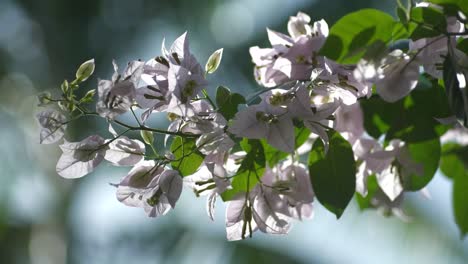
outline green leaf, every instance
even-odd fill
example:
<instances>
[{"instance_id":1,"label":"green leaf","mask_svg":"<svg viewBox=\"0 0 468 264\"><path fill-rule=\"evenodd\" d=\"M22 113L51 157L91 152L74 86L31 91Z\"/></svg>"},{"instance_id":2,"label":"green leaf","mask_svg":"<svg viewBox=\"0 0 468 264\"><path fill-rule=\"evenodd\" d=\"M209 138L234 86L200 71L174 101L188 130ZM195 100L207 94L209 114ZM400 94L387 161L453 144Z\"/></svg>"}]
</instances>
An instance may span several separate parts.
<instances>
[{"instance_id":1,"label":"green leaf","mask_svg":"<svg viewBox=\"0 0 468 264\"><path fill-rule=\"evenodd\" d=\"M76 73L76 78L78 82L82 82L88 79L93 73L95 69L95 64L94 59L90 59L82 64L80 66Z\"/></svg>"},{"instance_id":2,"label":"green leaf","mask_svg":"<svg viewBox=\"0 0 468 264\"><path fill-rule=\"evenodd\" d=\"M417 87L412 91L410 95L394 103L390 103L383 101L379 96L374 96L367 100L360 101L364 114L364 127L371 137L378 138L386 133L386 141L396 138L411 142L418 142L430 140L440 136L446 131L447 126L440 124L435 118L446 117L452 115L445 94L444 88L438 84L436 80L430 80L425 77L421 77Z\"/></svg>"},{"instance_id":3,"label":"green leaf","mask_svg":"<svg viewBox=\"0 0 468 264\"><path fill-rule=\"evenodd\" d=\"M465 170L465 173L461 173L454 175L453 194L453 204L455 220L460 230L462 238L468 233L468 191L468 174Z\"/></svg>"},{"instance_id":4,"label":"green leaf","mask_svg":"<svg viewBox=\"0 0 468 264\"><path fill-rule=\"evenodd\" d=\"M456 9L461 11L466 15L468 15L468 5L466 0L430 0L427 2L429 2L440 5L447 8L456 8Z\"/></svg>"},{"instance_id":5,"label":"green leaf","mask_svg":"<svg viewBox=\"0 0 468 264\"><path fill-rule=\"evenodd\" d=\"M219 112L227 119L225 120L229 120L233 118L237 112L238 105L243 104L247 103L246 102L245 98L241 95L237 93L231 93L230 89L226 87L222 86L217 87L216 98L216 103L218 107L218 112Z\"/></svg>"},{"instance_id":6,"label":"green leaf","mask_svg":"<svg viewBox=\"0 0 468 264\"><path fill-rule=\"evenodd\" d=\"M394 103L389 103L384 101L378 96L372 96L370 99L361 101L361 106L363 110L364 116L364 126L368 134L375 138L379 138L379 137L387 132L395 121L397 117L402 110L403 106L401 101Z\"/></svg>"},{"instance_id":7,"label":"green leaf","mask_svg":"<svg viewBox=\"0 0 468 264\"><path fill-rule=\"evenodd\" d=\"M443 77L445 88L446 93L450 107L453 111L457 118L462 121L465 126L468 127L468 108L467 101L468 103L468 98L464 98L463 92L460 88L460 85L457 76L458 73L456 68L456 63L448 53L443 65ZM468 97L468 92L464 95Z\"/></svg>"},{"instance_id":8,"label":"green leaf","mask_svg":"<svg viewBox=\"0 0 468 264\"><path fill-rule=\"evenodd\" d=\"M211 74L215 72L218 68L222 59L223 49L218 49L210 56L205 66L205 71L209 74Z\"/></svg>"},{"instance_id":9,"label":"green leaf","mask_svg":"<svg viewBox=\"0 0 468 264\"><path fill-rule=\"evenodd\" d=\"M435 118L447 117L452 115L443 87L438 84L437 80L430 81L425 77L421 77L417 87L412 91L410 95L403 99L403 104L386 136L387 140L398 138L408 142L418 142L425 141L440 137L446 131L448 127L439 123Z\"/></svg>"},{"instance_id":10,"label":"green leaf","mask_svg":"<svg viewBox=\"0 0 468 264\"><path fill-rule=\"evenodd\" d=\"M415 191L419 190L423 188L431 181L435 174L438 168L441 154L441 149L439 137L434 139L422 142L417 142L407 143L407 147L412 161L423 166L424 170L422 175L412 174L402 178L402 184L405 190L411 191Z\"/></svg>"},{"instance_id":11,"label":"green leaf","mask_svg":"<svg viewBox=\"0 0 468 264\"><path fill-rule=\"evenodd\" d=\"M410 38L411 31L412 27L408 24L404 24L401 22L396 22L393 29L392 38L394 40L391 44L390 50L391 49L392 50L396 48L395 44L398 44L398 40L401 40L406 42L406 40ZM406 49L402 49L402 50L407 51L407 47ZM374 57L369 57L372 58Z\"/></svg>"},{"instance_id":12,"label":"green leaf","mask_svg":"<svg viewBox=\"0 0 468 264\"><path fill-rule=\"evenodd\" d=\"M464 174L468 172L468 163L466 167L462 158L464 157L468 157L468 147L463 147L457 144L453 143L448 143L442 146L442 154L440 164L440 168L444 175L449 178L453 179L457 177L457 175Z\"/></svg>"},{"instance_id":13,"label":"green leaf","mask_svg":"<svg viewBox=\"0 0 468 264\"><path fill-rule=\"evenodd\" d=\"M189 138L176 137L173 141L171 147L171 151L174 156L174 161L170 162L172 167L180 172L183 177L193 174L200 166L204 159L204 156L197 150L196 146L195 139Z\"/></svg>"},{"instance_id":14,"label":"green leaf","mask_svg":"<svg viewBox=\"0 0 468 264\"><path fill-rule=\"evenodd\" d=\"M374 9L363 9L344 16L331 27L329 35L324 45L319 53L331 59L343 64L351 64L355 63L364 55L366 48L378 40L388 43L392 38L392 34L395 21L390 15L381 11Z\"/></svg>"},{"instance_id":15,"label":"green leaf","mask_svg":"<svg viewBox=\"0 0 468 264\"><path fill-rule=\"evenodd\" d=\"M460 230L462 237L468 233L468 182L468 146L463 146L453 143L448 143L443 146L443 152L440 167L443 173L448 177L453 179L453 204L455 220Z\"/></svg>"},{"instance_id":16,"label":"green leaf","mask_svg":"<svg viewBox=\"0 0 468 264\"><path fill-rule=\"evenodd\" d=\"M242 193L249 191L256 186L259 180L263 175L265 168L265 156L262 144L259 140L245 139L241 143L242 148L247 152L246 156L243 160L237 172L234 176L233 180L231 184L232 188L224 192L221 196L224 201L228 201L233 199L237 194Z\"/></svg>"},{"instance_id":17,"label":"green leaf","mask_svg":"<svg viewBox=\"0 0 468 264\"><path fill-rule=\"evenodd\" d=\"M457 49L463 52L467 55L468 55L468 38L460 38L458 42L456 48L457 46Z\"/></svg>"},{"instance_id":18,"label":"green leaf","mask_svg":"<svg viewBox=\"0 0 468 264\"><path fill-rule=\"evenodd\" d=\"M407 14L405 9L400 6L399 5L396 9L396 13L401 23L405 24L408 23L408 19Z\"/></svg>"},{"instance_id":19,"label":"green leaf","mask_svg":"<svg viewBox=\"0 0 468 264\"><path fill-rule=\"evenodd\" d=\"M261 140L263 146L266 160L269 167L272 167L279 163L282 160L286 158L286 157L290 154L285 152L278 150L267 143L265 139ZM308 138L311 132L305 127L300 127L302 128L295 127L295 149L299 148Z\"/></svg>"},{"instance_id":20,"label":"green leaf","mask_svg":"<svg viewBox=\"0 0 468 264\"><path fill-rule=\"evenodd\" d=\"M329 132L330 142L328 153L325 154L324 146L321 140L316 140L309 157L309 169L312 185L315 193L320 203L326 207L330 211L340 218L345 209L352 198L355 191L356 179L355 175L356 171L356 166L352 149L350 144L336 131Z\"/></svg>"},{"instance_id":21,"label":"green leaf","mask_svg":"<svg viewBox=\"0 0 468 264\"><path fill-rule=\"evenodd\" d=\"M447 24L446 23L446 18L443 12L437 9L430 7L416 7L411 9L410 16L410 21L412 24L411 39L415 40L423 38L434 37L438 36L442 34L446 31Z\"/></svg>"}]
</instances>

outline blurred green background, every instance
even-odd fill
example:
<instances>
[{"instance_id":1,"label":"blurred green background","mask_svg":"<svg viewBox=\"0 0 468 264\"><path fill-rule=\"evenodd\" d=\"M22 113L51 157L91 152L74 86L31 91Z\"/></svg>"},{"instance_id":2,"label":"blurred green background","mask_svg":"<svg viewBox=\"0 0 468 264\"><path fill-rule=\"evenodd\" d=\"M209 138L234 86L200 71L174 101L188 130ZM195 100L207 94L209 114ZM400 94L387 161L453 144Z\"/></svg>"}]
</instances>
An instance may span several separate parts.
<instances>
[{"instance_id":1,"label":"blurred green background","mask_svg":"<svg viewBox=\"0 0 468 264\"><path fill-rule=\"evenodd\" d=\"M377 8L393 13L394 1L368 0L230 0L183 1L131 0L86 0L76 1L54 0L0 0L0 164L0 263L58 264L63 263L281 263L468 263L468 242L461 240L453 219L451 204L451 183L439 173L428 187L433 199L428 199L419 194L411 194L404 207L413 220L409 223L382 216L374 211L360 212L356 204L352 204L338 221L317 203L314 220L297 223L289 235L280 237L256 234L253 240L226 243L224 228L224 205L219 202L214 224L205 214L205 198L197 199L189 189L185 191L175 210L165 217L154 219L147 218L142 210L126 207L117 201L110 182L117 182L128 170L104 164L89 176L76 180L64 180L55 173L55 164L60 154L57 145L40 145L34 115L38 111L34 95L41 91L57 89L63 78L72 79L79 64L90 58L96 58L96 73L84 88L95 89L97 77L110 78L113 58L121 65L132 59L148 59L159 54L163 36L170 42L188 29L192 51L202 64L215 49L225 47L222 66L211 80L211 93L217 84L223 84L246 95L260 88L254 82L248 48L255 45L268 46L265 27L285 32L288 18L301 10L311 15L313 20L326 19L329 25L348 12L367 7ZM68 138L83 138L90 133L105 132L105 125L94 120L85 120L70 128ZM162 118L152 122L163 127Z\"/></svg>"}]
</instances>

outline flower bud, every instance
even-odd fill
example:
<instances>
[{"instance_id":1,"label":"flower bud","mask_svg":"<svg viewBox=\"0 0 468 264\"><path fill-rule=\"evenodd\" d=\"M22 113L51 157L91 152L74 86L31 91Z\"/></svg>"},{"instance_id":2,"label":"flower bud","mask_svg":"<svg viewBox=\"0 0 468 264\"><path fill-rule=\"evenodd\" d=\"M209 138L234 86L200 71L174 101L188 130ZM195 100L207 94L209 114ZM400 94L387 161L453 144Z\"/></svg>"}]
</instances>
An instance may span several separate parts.
<instances>
[{"instance_id":1,"label":"flower bud","mask_svg":"<svg viewBox=\"0 0 468 264\"><path fill-rule=\"evenodd\" d=\"M205 71L209 74L211 74L215 72L219 66L222 58L223 50L224 49L219 49L213 53L209 58L205 66Z\"/></svg>"},{"instance_id":2,"label":"flower bud","mask_svg":"<svg viewBox=\"0 0 468 264\"><path fill-rule=\"evenodd\" d=\"M149 145L153 145L154 141L154 137L152 132L147 130L140 130L140 134L145 143Z\"/></svg>"},{"instance_id":3,"label":"flower bud","mask_svg":"<svg viewBox=\"0 0 468 264\"><path fill-rule=\"evenodd\" d=\"M80 66L76 73L76 79L79 81L77 82L82 82L88 79L93 73L95 68L95 64L94 59L90 59L82 64Z\"/></svg>"},{"instance_id":4,"label":"flower bud","mask_svg":"<svg viewBox=\"0 0 468 264\"><path fill-rule=\"evenodd\" d=\"M83 97L80 101L80 102L85 103L91 103L93 100L94 94L95 96L96 91L97 90L93 89L89 91L83 96Z\"/></svg>"},{"instance_id":5,"label":"flower bud","mask_svg":"<svg viewBox=\"0 0 468 264\"><path fill-rule=\"evenodd\" d=\"M65 95L68 94L70 88L69 84L67 80L64 80L60 87L64 95L65 93Z\"/></svg>"},{"instance_id":6,"label":"flower bud","mask_svg":"<svg viewBox=\"0 0 468 264\"><path fill-rule=\"evenodd\" d=\"M48 92L44 92L40 94L37 97L39 103L38 106L44 106L50 103L51 101L50 102L51 94Z\"/></svg>"}]
</instances>

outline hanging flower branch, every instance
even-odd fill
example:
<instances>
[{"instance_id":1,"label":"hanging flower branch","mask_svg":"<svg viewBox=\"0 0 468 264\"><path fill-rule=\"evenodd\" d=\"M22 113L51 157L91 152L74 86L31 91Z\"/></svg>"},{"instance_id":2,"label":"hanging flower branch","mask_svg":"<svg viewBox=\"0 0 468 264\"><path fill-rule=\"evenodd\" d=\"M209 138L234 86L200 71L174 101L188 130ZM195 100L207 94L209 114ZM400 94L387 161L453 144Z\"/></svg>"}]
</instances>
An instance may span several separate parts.
<instances>
[{"instance_id":1,"label":"hanging flower branch","mask_svg":"<svg viewBox=\"0 0 468 264\"><path fill-rule=\"evenodd\" d=\"M80 66L73 81L63 81L58 98L46 93L39 96L40 106L48 108L36 115L41 127L40 140L42 144L61 143L62 155L57 164L57 173L66 178L80 178L90 173L104 160L115 166L129 166L130 170L115 187L117 199L128 206L141 207L149 217L163 216L175 208L184 185L198 196L207 196L207 214L214 221L214 209L217 198L227 203L226 226L228 240L237 240L252 236L257 231L274 234L287 234L295 220L307 219L313 217L313 203L317 200L339 218L355 195L361 208L375 208L387 214L407 219L401 207L406 193L423 190L439 168L454 181L454 198L455 218L463 234L468 233L468 186L467 147L452 143L441 146L441 138L448 130L468 134L468 94L466 90L466 77L468 73L467 3L453 0L435 0L414 5L411 0L407 7L398 2L397 20L382 11L366 9L346 15L330 28L324 20L312 22L309 16L301 12L290 18L287 26L288 34L267 30L271 48L250 47L250 53L254 66L254 77L263 90L247 98L223 86L217 87L215 99L210 97L208 77L221 66L223 50L217 50L209 58L204 68L190 51L187 32L182 35L167 49L163 41L162 54L147 61L132 61L122 70L113 62L114 73L109 80L99 79L97 91L91 89L80 99L75 91L94 73L94 60L87 61ZM102 117L108 124L110 135L91 135L78 142L68 142L65 137L68 123L90 116ZM161 114L167 115L171 123L167 128L150 127L147 123L149 117ZM165 149L156 149L154 134L165 134ZM120 117L130 111L135 121L124 123ZM130 131L139 131L141 138L129 138Z\"/></svg>"}]
</instances>

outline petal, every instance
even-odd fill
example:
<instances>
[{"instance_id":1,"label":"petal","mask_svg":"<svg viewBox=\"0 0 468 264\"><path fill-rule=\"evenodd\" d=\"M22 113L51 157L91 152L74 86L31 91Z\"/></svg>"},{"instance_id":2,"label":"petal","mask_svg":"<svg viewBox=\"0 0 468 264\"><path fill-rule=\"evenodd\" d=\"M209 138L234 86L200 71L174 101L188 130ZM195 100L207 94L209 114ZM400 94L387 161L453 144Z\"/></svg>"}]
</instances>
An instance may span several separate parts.
<instances>
[{"instance_id":1,"label":"petal","mask_svg":"<svg viewBox=\"0 0 468 264\"><path fill-rule=\"evenodd\" d=\"M377 181L379 186L391 201L394 201L403 191L403 187L401 183L399 178L398 173L394 172L392 168L392 167L389 166L383 171L379 174L377 174Z\"/></svg>"},{"instance_id":2,"label":"petal","mask_svg":"<svg viewBox=\"0 0 468 264\"><path fill-rule=\"evenodd\" d=\"M379 77L379 79L376 83L376 90L383 100L390 102L395 102L409 94L417 85L419 77L419 64L415 60L411 61L410 57L405 55L398 57L394 50L394 54L389 55L390 58L387 58L388 64Z\"/></svg>"},{"instance_id":3,"label":"petal","mask_svg":"<svg viewBox=\"0 0 468 264\"><path fill-rule=\"evenodd\" d=\"M177 171L173 170L166 170L161 174L160 183L160 187L167 199L172 208L174 208L176 203L180 196L182 191L183 182L182 178Z\"/></svg>"},{"instance_id":4,"label":"petal","mask_svg":"<svg viewBox=\"0 0 468 264\"><path fill-rule=\"evenodd\" d=\"M138 140L131 140L127 137L121 137L111 142L108 146L109 147L106 151L104 157L107 161L111 162L114 166L132 166L143 160L145 153L145 147L144 143Z\"/></svg>"},{"instance_id":5,"label":"petal","mask_svg":"<svg viewBox=\"0 0 468 264\"><path fill-rule=\"evenodd\" d=\"M259 111L263 110L256 106L251 106L238 112L234 118L233 123L229 128L230 133L232 133L239 137L245 137L253 139L259 139L266 138L267 132L267 124L258 120L256 116Z\"/></svg>"},{"instance_id":6,"label":"petal","mask_svg":"<svg viewBox=\"0 0 468 264\"><path fill-rule=\"evenodd\" d=\"M153 206L148 205L150 204L145 203L144 209L148 216L151 217L155 217L162 216L166 214L170 211L171 207L171 205L167 202L167 198L163 197L161 197L160 202Z\"/></svg>"},{"instance_id":7,"label":"petal","mask_svg":"<svg viewBox=\"0 0 468 264\"><path fill-rule=\"evenodd\" d=\"M258 195L254 201L253 218L258 227L262 232L272 234L287 234L291 227L291 219L285 215L281 213L273 211L272 204L275 204L275 200L279 200L279 197L276 196L276 198L271 196L267 197L262 195Z\"/></svg>"},{"instance_id":8,"label":"petal","mask_svg":"<svg viewBox=\"0 0 468 264\"><path fill-rule=\"evenodd\" d=\"M37 114L36 117L41 127L40 136L40 144L51 144L56 142L63 138L67 126L66 122L67 122L65 115L59 112L52 109L48 109Z\"/></svg>"},{"instance_id":9,"label":"petal","mask_svg":"<svg viewBox=\"0 0 468 264\"><path fill-rule=\"evenodd\" d=\"M185 32L175 40L172 45L170 49L169 60L173 61L174 64L179 64L174 60L173 56L173 53L177 53L178 57L179 55L180 62L190 54L189 49L188 34L189 33Z\"/></svg>"},{"instance_id":10,"label":"petal","mask_svg":"<svg viewBox=\"0 0 468 264\"><path fill-rule=\"evenodd\" d=\"M82 177L91 172L100 164L103 159L103 155L105 150L102 146L105 140L98 136L91 136L80 142L74 143L66 142L60 146L63 152L62 156L60 157L56 167L56 170L59 175L65 178L77 178Z\"/></svg>"},{"instance_id":11,"label":"petal","mask_svg":"<svg viewBox=\"0 0 468 264\"><path fill-rule=\"evenodd\" d=\"M271 30L267 28L267 32L268 36L270 42L273 47L278 46L292 46L293 44L293 40L288 36L284 34Z\"/></svg>"},{"instance_id":12,"label":"petal","mask_svg":"<svg viewBox=\"0 0 468 264\"><path fill-rule=\"evenodd\" d=\"M294 151L295 147L295 143L294 126L292 120L289 118L281 118L277 123L269 125L268 133L266 138L268 143L274 147L285 152L290 153Z\"/></svg>"}]
</instances>

